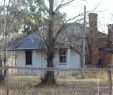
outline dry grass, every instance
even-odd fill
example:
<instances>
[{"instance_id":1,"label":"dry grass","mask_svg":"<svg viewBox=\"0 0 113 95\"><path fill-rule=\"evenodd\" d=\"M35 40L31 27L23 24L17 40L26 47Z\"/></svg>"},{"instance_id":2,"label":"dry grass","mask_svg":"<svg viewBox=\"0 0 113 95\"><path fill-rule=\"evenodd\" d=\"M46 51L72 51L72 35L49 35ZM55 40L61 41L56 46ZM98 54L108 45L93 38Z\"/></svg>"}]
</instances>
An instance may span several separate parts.
<instances>
[{"instance_id":1,"label":"dry grass","mask_svg":"<svg viewBox=\"0 0 113 95\"><path fill-rule=\"evenodd\" d=\"M40 77L38 76L14 76L14 75L9 77L9 94L12 95L98 95L98 93L100 93L99 95L108 95L108 85L107 80L102 78L98 81L98 79L90 78L86 78L82 79L80 78L76 78L79 76L61 76L57 78L57 84L53 85L42 85L38 84L40 83ZM6 86L3 84L1 84L0 89L0 95L5 95L6 91ZM99 85L99 90L98 88Z\"/></svg>"}]
</instances>

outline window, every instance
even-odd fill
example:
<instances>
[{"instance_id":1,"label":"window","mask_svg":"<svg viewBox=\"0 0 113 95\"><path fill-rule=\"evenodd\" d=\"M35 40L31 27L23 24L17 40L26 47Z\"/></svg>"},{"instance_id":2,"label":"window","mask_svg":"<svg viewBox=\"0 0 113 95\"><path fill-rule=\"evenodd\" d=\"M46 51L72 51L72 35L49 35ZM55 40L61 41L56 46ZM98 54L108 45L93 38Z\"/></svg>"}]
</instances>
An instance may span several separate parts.
<instances>
[{"instance_id":1,"label":"window","mask_svg":"<svg viewBox=\"0 0 113 95\"><path fill-rule=\"evenodd\" d=\"M60 64L66 64L66 49L60 49L59 52L59 58Z\"/></svg>"},{"instance_id":2,"label":"window","mask_svg":"<svg viewBox=\"0 0 113 95\"><path fill-rule=\"evenodd\" d=\"M26 65L32 65L32 51L28 50L30 51L26 51Z\"/></svg>"}]
</instances>

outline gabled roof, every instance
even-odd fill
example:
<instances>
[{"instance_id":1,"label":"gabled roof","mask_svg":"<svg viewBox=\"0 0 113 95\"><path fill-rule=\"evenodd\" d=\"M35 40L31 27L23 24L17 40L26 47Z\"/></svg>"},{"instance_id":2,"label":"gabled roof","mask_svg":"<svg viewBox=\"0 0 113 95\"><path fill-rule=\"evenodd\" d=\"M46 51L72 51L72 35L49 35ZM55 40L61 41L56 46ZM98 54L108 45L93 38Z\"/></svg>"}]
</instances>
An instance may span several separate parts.
<instances>
[{"instance_id":1,"label":"gabled roof","mask_svg":"<svg viewBox=\"0 0 113 95\"><path fill-rule=\"evenodd\" d=\"M34 49L41 49L42 47L42 40L41 35L46 35L47 32L43 30L45 29L39 29L41 30L32 33L24 37L11 42L7 45L7 50L19 50ZM59 47L67 47L68 42L74 45L74 46L80 44L80 41L83 40L79 38L82 37L82 33L84 32L84 26L82 24L76 23L71 23L66 27L67 28L63 30L59 35L57 39L57 43L56 45L57 49ZM105 34L101 32L97 32L98 34L96 35L101 36L105 36ZM87 30L88 32L88 27Z\"/></svg>"}]
</instances>

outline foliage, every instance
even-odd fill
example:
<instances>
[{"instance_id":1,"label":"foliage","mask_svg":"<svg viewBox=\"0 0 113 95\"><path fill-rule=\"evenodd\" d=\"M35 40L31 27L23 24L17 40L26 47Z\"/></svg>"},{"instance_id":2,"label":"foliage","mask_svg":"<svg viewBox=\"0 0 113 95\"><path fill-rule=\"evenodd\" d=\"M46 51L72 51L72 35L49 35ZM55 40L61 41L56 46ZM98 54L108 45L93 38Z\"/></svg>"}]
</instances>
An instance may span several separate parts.
<instances>
[{"instance_id":1,"label":"foliage","mask_svg":"<svg viewBox=\"0 0 113 95\"><path fill-rule=\"evenodd\" d=\"M9 13L12 18L13 16L13 20L15 19L16 21L14 22L16 27L15 26L16 32L30 33L28 32L36 31L41 25L43 21L43 15L42 17L43 11L42 9L41 11L41 6L40 6L43 2L43 0L15 0L17 1L12 1L10 6L9 9Z\"/></svg>"}]
</instances>

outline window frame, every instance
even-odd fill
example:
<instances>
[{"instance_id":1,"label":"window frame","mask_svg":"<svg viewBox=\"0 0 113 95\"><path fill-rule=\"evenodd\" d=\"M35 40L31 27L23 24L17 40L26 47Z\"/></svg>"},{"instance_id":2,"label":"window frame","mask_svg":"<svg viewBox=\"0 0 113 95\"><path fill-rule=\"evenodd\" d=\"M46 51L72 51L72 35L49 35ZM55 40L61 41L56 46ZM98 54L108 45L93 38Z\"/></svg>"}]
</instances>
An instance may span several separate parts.
<instances>
[{"instance_id":1,"label":"window frame","mask_svg":"<svg viewBox=\"0 0 113 95\"><path fill-rule=\"evenodd\" d=\"M62 48L60 49L59 50L59 65L66 65L67 63L67 49L63 48ZM61 59L62 56L62 61ZM63 60L63 58L64 58L64 59Z\"/></svg>"},{"instance_id":2,"label":"window frame","mask_svg":"<svg viewBox=\"0 0 113 95\"><path fill-rule=\"evenodd\" d=\"M32 51L30 50L26 50L25 53L25 63L26 61L25 65L33 65L32 62Z\"/></svg>"}]
</instances>

